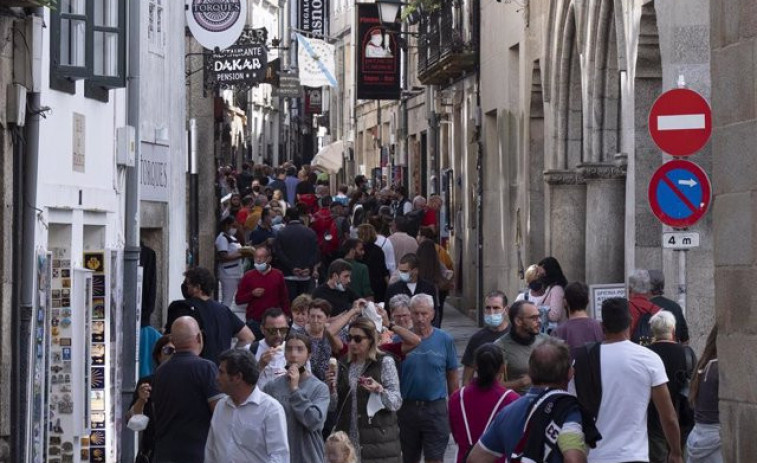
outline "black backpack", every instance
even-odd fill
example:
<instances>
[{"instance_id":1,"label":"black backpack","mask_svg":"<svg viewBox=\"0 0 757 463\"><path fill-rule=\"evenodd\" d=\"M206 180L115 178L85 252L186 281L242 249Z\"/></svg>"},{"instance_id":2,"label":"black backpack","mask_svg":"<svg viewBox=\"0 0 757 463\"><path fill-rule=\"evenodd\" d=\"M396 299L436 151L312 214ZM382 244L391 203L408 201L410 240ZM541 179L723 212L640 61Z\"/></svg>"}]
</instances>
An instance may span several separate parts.
<instances>
[{"instance_id":1,"label":"black backpack","mask_svg":"<svg viewBox=\"0 0 757 463\"><path fill-rule=\"evenodd\" d=\"M574 354L574 361L576 394L580 407L584 427L585 441L591 448L595 448L597 442L603 438L596 427L602 394L600 352L601 342L594 342L575 349Z\"/></svg>"},{"instance_id":2,"label":"black backpack","mask_svg":"<svg viewBox=\"0 0 757 463\"><path fill-rule=\"evenodd\" d=\"M636 307L641 312L634 330L631 336L631 341L644 346L651 344L653 339L653 335L650 324L653 313L644 311Z\"/></svg>"}]
</instances>

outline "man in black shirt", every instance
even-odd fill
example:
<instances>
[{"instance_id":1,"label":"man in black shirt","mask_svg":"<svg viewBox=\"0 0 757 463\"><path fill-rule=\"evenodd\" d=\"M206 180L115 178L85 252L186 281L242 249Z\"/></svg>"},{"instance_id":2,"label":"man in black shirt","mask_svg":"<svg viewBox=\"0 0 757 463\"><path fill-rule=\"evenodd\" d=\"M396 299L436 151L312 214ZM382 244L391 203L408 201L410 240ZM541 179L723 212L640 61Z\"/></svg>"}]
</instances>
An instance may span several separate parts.
<instances>
[{"instance_id":1,"label":"man in black shirt","mask_svg":"<svg viewBox=\"0 0 757 463\"><path fill-rule=\"evenodd\" d=\"M485 327L480 330L471 336L464 352L461 363L464 365L463 376L463 386L469 385L474 376L475 358L475 352L481 345L493 342L509 331L508 306L508 301L506 295L501 290L493 290L485 297L484 320Z\"/></svg>"},{"instance_id":2,"label":"man in black shirt","mask_svg":"<svg viewBox=\"0 0 757 463\"><path fill-rule=\"evenodd\" d=\"M171 326L171 340L175 347L175 354L156 371L153 381L151 395L154 406L153 419L155 419L155 453L152 461L169 462L203 463L204 458L204 450L211 419L216 403L223 395L218 389L216 382L218 370L214 362L198 357L203 348L202 336L196 320L189 316L183 316L176 319Z\"/></svg>"},{"instance_id":3,"label":"man in black shirt","mask_svg":"<svg viewBox=\"0 0 757 463\"><path fill-rule=\"evenodd\" d=\"M331 316L335 317L348 310L352 307L353 303L358 297L356 293L348 287L350 283L352 268L351 264L342 259L336 259L329 265L326 282L315 289L312 294L313 299L319 298L324 299L330 303L332 307Z\"/></svg>"},{"instance_id":4,"label":"man in black shirt","mask_svg":"<svg viewBox=\"0 0 757 463\"><path fill-rule=\"evenodd\" d=\"M434 303L434 307L438 307L437 288L433 283L418 277L418 269L419 263L417 255L413 253L409 253L402 256L397 267L400 278L399 280L389 285L386 291L385 300L389 300L394 296L398 294L404 294L410 297L419 294L427 294L433 297Z\"/></svg>"},{"instance_id":5,"label":"man in black shirt","mask_svg":"<svg viewBox=\"0 0 757 463\"><path fill-rule=\"evenodd\" d=\"M665 280L664 274L661 270L652 269L648 270L652 289L650 292L651 297L649 301L665 310L670 312L675 316L676 322L676 340L683 344L688 344L690 337L689 338L688 326L681 306L674 301L663 296L664 292Z\"/></svg>"},{"instance_id":6,"label":"man in black shirt","mask_svg":"<svg viewBox=\"0 0 757 463\"><path fill-rule=\"evenodd\" d=\"M230 347L232 338L237 337L237 348L250 345L256 339L249 327L226 306L210 298L216 283L210 271L202 267L196 267L185 271L185 279L182 289L191 313L187 313L176 301L169 306L165 331L169 335L172 331L172 325L177 316L190 315L197 321L204 335L204 347L201 351L201 356L217 364L219 354ZM174 306L178 310L173 310Z\"/></svg>"}]
</instances>

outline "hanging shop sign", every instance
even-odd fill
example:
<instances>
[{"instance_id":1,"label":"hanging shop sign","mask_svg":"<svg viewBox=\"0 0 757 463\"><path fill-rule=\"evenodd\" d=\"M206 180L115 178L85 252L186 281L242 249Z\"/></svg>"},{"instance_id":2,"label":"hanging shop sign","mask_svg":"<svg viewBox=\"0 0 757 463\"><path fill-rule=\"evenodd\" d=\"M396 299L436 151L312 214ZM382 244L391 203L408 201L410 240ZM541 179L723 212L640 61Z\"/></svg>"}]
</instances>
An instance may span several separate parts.
<instances>
[{"instance_id":1,"label":"hanging shop sign","mask_svg":"<svg viewBox=\"0 0 757 463\"><path fill-rule=\"evenodd\" d=\"M224 50L236 42L245 27L247 15L247 0L186 0L186 15L188 27L196 40L205 48L212 50Z\"/></svg>"},{"instance_id":2,"label":"hanging shop sign","mask_svg":"<svg viewBox=\"0 0 757 463\"><path fill-rule=\"evenodd\" d=\"M205 68L205 84L207 88L227 88L233 86L239 89L247 89L265 81L268 68L266 43L267 37L267 30L263 28L258 29L246 28L235 44L223 50L206 55Z\"/></svg>"},{"instance_id":3,"label":"hanging shop sign","mask_svg":"<svg viewBox=\"0 0 757 463\"><path fill-rule=\"evenodd\" d=\"M323 111L323 93L321 88L313 88L305 87L305 100L306 114L321 114Z\"/></svg>"},{"instance_id":4,"label":"hanging shop sign","mask_svg":"<svg viewBox=\"0 0 757 463\"><path fill-rule=\"evenodd\" d=\"M299 28L303 31L315 37L322 37L327 35L327 30L328 4L328 0L299 0Z\"/></svg>"},{"instance_id":5,"label":"hanging shop sign","mask_svg":"<svg viewBox=\"0 0 757 463\"><path fill-rule=\"evenodd\" d=\"M400 100L400 50L397 41L401 28L400 22L382 26L376 4L357 4L356 12L357 16L357 67L356 74L358 99Z\"/></svg>"}]
</instances>

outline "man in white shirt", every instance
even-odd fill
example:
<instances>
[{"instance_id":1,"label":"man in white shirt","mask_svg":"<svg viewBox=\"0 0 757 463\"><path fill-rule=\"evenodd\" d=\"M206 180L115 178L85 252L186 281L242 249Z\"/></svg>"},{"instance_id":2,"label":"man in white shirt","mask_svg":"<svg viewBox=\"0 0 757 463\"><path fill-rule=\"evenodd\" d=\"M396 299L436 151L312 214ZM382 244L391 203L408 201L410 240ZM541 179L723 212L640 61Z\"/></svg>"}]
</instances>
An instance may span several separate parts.
<instances>
[{"instance_id":1,"label":"man in white shirt","mask_svg":"<svg viewBox=\"0 0 757 463\"><path fill-rule=\"evenodd\" d=\"M218 378L219 389L228 395L218 402L212 418L205 449L205 463L288 463L290 459L285 412L280 403L256 387L259 375L258 365L252 353L246 349L231 349L221 354Z\"/></svg>"},{"instance_id":2,"label":"man in white shirt","mask_svg":"<svg viewBox=\"0 0 757 463\"><path fill-rule=\"evenodd\" d=\"M259 365L260 372L260 376L257 383L260 390L270 381L287 373L285 368L286 362L284 355L284 342L289 330L289 325L286 316L282 310L278 308L269 308L263 314L261 318L261 328L264 338L259 342L255 342L251 345L250 349Z\"/></svg>"},{"instance_id":3,"label":"man in white shirt","mask_svg":"<svg viewBox=\"0 0 757 463\"><path fill-rule=\"evenodd\" d=\"M647 408L651 398L657 410L670 451L668 458L668 463L682 463L682 456L678 421L667 387L668 378L661 358L654 352L630 341L631 317L627 300L623 298L612 298L602 302L602 323L605 339L599 349L599 361L601 384L601 397L596 426L602 438L588 456L588 463L648 462ZM583 388L579 384L578 376L589 377L591 373L588 368L583 370L576 359L576 387L579 399L583 403L588 403L591 398L583 396Z\"/></svg>"}]
</instances>

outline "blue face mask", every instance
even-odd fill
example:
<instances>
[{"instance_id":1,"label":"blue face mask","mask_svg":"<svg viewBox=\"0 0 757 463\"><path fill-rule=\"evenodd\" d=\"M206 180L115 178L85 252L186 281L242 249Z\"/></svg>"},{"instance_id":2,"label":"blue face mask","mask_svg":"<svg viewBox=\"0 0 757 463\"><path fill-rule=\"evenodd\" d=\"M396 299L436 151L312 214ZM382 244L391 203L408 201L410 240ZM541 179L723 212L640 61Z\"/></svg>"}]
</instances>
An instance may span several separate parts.
<instances>
[{"instance_id":1,"label":"blue face mask","mask_svg":"<svg viewBox=\"0 0 757 463\"><path fill-rule=\"evenodd\" d=\"M406 283L410 281L410 273L408 272L399 272L399 278L402 282L406 282Z\"/></svg>"},{"instance_id":2,"label":"blue face mask","mask_svg":"<svg viewBox=\"0 0 757 463\"><path fill-rule=\"evenodd\" d=\"M497 327L501 325L503 321L503 313L499 313L495 314L484 314L484 323L489 327Z\"/></svg>"},{"instance_id":3,"label":"blue face mask","mask_svg":"<svg viewBox=\"0 0 757 463\"><path fill-rule=\"evenodd\" d=\"M262 273L263 272L267 269L268 265L267 263L255 263L254 266L257 271Z\"/></svg>"}]
</instances>

